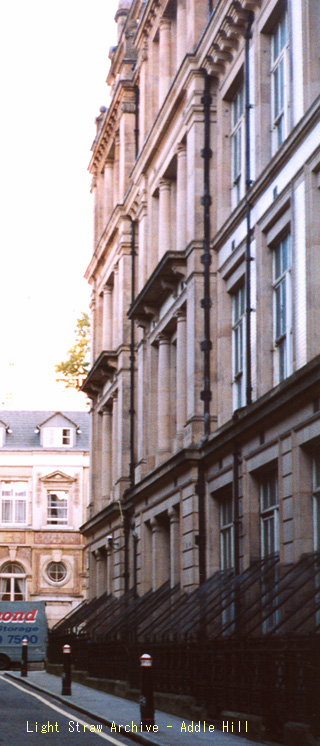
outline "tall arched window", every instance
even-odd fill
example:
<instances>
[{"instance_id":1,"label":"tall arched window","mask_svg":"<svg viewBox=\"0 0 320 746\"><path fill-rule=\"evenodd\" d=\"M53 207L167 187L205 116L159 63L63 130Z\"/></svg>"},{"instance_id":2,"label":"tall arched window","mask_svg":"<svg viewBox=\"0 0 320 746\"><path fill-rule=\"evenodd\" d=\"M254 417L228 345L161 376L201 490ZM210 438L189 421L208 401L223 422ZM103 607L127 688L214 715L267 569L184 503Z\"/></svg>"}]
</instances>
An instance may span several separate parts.
<instances>
[{"instance_id":1,"label":"tall arched window","mask_svg":"<svg viewBox=\"0 0 320 746\"><path fill-rule=\"evenodd\" d=\"M16 562L7 562L0 568L0 600L5 601L22 601L26 600L26 574L22 566Z\"/></svg>"}]
</instances>

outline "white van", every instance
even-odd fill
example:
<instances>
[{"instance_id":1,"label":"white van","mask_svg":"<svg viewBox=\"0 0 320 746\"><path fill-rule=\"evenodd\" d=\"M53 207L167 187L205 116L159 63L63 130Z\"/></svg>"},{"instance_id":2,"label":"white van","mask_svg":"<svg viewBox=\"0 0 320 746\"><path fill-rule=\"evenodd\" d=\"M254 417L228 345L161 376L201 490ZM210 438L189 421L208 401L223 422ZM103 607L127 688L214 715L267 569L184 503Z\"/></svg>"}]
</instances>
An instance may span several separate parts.
<instances>
[{"instance_id":1,"label":"white van","mask_svg":"<svg viewBox=\"0 0 320 746\"><path fill-rule=\"evenodd\" d=\"M21 661L22 653L22 640L27 638L28 644L28 662L44 662L46 658L47 636L47 623L45 611L45 602L27 602L4 602L0 601L0 671L10 667L11 663Z\"/></svg>"}]
</instances>

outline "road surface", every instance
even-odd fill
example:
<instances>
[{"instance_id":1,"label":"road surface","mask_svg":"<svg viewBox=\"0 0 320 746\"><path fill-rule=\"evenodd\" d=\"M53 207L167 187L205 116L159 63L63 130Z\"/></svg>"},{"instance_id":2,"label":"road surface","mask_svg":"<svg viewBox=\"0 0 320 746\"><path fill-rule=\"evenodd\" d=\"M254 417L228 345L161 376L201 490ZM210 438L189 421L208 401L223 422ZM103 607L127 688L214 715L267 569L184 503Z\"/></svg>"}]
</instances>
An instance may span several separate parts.
<instances>
[{"instance_id":1,"label":"road surface","mask_svg":"<svg viewBox=\"0 0 320 746\"><path fill-rule=\"evenodd\" d=\"M68 703L62 704L51 699L47 694L43 694L29 690L22 682L13 681L0 674L0 695L1 709L0 746L127 746L132 746L133 741L117 732L112 732L111 728L74 711ZM126 723L124 711L124 723Z\"/></svg>"}]
</instances>

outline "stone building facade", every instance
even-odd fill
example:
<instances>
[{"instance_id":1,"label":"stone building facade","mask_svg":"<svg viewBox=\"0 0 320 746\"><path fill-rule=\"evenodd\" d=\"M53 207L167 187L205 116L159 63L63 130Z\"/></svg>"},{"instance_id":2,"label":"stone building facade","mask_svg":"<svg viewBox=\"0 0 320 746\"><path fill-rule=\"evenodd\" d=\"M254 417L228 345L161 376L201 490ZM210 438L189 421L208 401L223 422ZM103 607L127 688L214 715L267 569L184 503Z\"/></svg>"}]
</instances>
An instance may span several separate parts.
<instances>
[{"instance_id":1,"label":"stone building facade","mask_svg":"<svg viewBox=\"0 0 320 746\"><path fill-rule=\"evenodd\" d=\"M92 287L92 362L83 388L92 401L91 479L89 513L81 530L87 542L90 597L106 591L119 595L132 588L140 595L168 581L190 592L217 571L233 568L240 574L258 560L276 556L285 567L320 549L320 336L319 313L320 279L320 63L317 51L320 40L320 8L314 0L221 0L216 3L205 0L120 0L116 18L119 39L110 52L108 80L112 93L109 109L100 109L90 165L94 203L94 249L86 275Z\"/></svg>"},{"instance_id":2,"label":"stone building facade","mask_svg":"<svg viewBox=\"0 0 320 746\"><path fill-rule=\"evenodd\" d=\"M79 604L86 596L86 570L84 550L84 541L78 529L84 520L88 496L89 450L89 416L87 412L58 412L1 410L0 418L0 601L45 601L49 627Z\"/></svg>"}]
</instances>

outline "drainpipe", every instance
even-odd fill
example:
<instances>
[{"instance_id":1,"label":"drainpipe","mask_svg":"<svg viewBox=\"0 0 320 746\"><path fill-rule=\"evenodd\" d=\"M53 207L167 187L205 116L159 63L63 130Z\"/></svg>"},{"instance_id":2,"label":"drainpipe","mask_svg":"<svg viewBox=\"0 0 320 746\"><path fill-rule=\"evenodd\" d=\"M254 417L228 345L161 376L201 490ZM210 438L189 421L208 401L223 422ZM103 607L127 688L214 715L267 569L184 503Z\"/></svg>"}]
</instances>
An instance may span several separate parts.
<instances>
[{"instance_id":1,"label":"drainpipe","mask_svg":"<svg viewBox=\"0 0 320 746\"><path fill-rule=\"evenodd\" d=\"M211 263L210 246L210 206L212 201L210 194L210 160L212 153L210 146L210 107L212 99L210 93L210 77L204 69L204 94L201 100L204 111L204 147L200 154L204 160L204 193L201 199L203 210L204 239L203 244L204 251L201 257L201 261L203 265L204 289L204 297L201 302L201 306L204 310L204 339L200 344L200 348L204 355L204 388L200 395L204 403L204 436L203 440L206 440L210 434L210 402L211 398L210 379L210 352L212 348L212 344L210 338L210 310L212 304L210 298L210 267Z\"/></svg>"},{"instance_id":2,"label":"drainpipe","mask_svg":"<svg viewBox=\"0 0 320 746\"><path fill-rule=\"evenodd\" d=\"M138 85L134 86L135 109L135 127L134 131L135 143L135 158L137 158L139 151L139 101L140 103L139 89Z\"/></svg>"},{"instance_id":3,"label":"drainpipe","mask_svg":"<svg viewBox=\"0 0 320 746\"><path fill-rule=\"evenodd\" d=\"M202 585L206 579L206 537L205 508L205 471L204 464L200 460L198 468L198 480L194 490L198 496L198 534L196 537L196 543L198 546L199 568L199 585Z\"/></svg>"},{"instance_id":4,"label":"drainpipe","mask_svg":"<svg viewBox=\"0 0 320 746\"><path fill-rule=\"evenodd\" d=\"M204 164L204 191L201 201L203 208L203 225L204 229L203 252L201 259L203 266L204 290L204 297L201 301L201 306L204 311L204 338L200 344L200 348L204 355L204 388L200 395L204 405L204 435L199 445L200 448L210 435L210 403L211 399L210 378L210 353L212 346L210 335L210 311L212 303L210 297L210 267L211 263L210 246L210 207L211 203L210 188L210 160L212 153L210 146L210 108L212 99L210 93L210 78L206 70L204 70L204 93L201 100L204 112L204 147L201 153ZM198 479L195 490L198 497L198 535L196 539L199 552L199 584L202 585L206 579L206 534L205 501L206 494L205 487L205 467L201 460L198 467Z\"/></svg>"},{"instance_id":5,"label":"drainpipe","mask_svg":"<svg viewBox=\"0 0 320 746\"><path fill-rule=\"evenodd\" d=\"M129 411L130 421L130 463L129 467L130 489L134 488L135 480L135 476L134 472L135 464L135 447L134 438L135 412L134 407L135 403L134 398L134 374L135 352L135 337L134 332L135 330L133 317L131 319L131 328L130 351L130 407ZM135 296L135 223L130 217L131 223L131 305L133 304Z\"/></svg>"},{"instance_id":6,"label":"drainpipe","mask_svg":"<svg viewBox=\"0 0 320 746\"><path fill-rule=\"evenodd\" d=\"M134 408L134 375L135 351L134 320L131 318L130 358L129 356L130 372L130 405L129 409L130 427L129 439L130 445L129 479L130 485L127 491L128 492L134 487L135 481L135 476L134 472L135 464L135 456L134 429L135 421L134 417L135 413ZM127 511L123 519L124 527L124 578L125 592L129 591L129 546L130 524L130 518ZM135 273L135 223L129 215L131 223L131 305L134 301Z\"/></svg>"},{"instance_id":7,"label":"drainpipe","mask_svg":"<svg viewBox=\"0 0 320 746\"><path fill-rule=\"evenodd\" d=\"M124 574L123 572L124 578L124 591L126 595L129 590L129 540L130 522L130 518L127 512L123 517L124 537Z\"/></svg>"},{"instance_id":8,"label":"drainpipe","mask_svg":"<svg viewBox=\"0 0 320 746\"><path fill-rule=\"evenodd\" d=\"M252 385L251 362L251 263L252 259L251 254L251 206L249 198L249 193L251 186L250 151L250 109L252 108L250 102L250 65L249 58L250 40L252 37L251 29L254 18L253 11L248 11L248 21L245 32L245 153L246 165L245 170L246 192L246 291L246 404L249 405L252 401Z\"/></svg>"}]
</instances>

